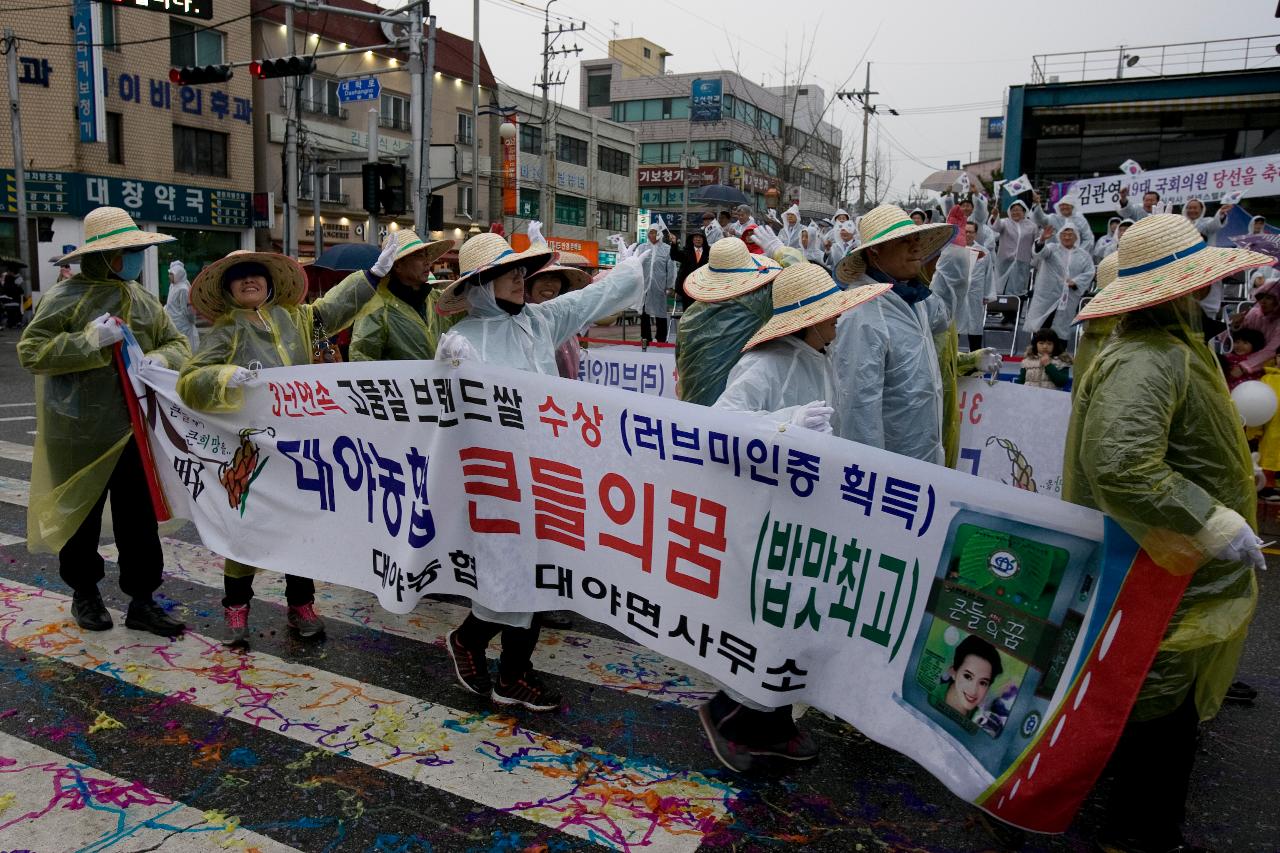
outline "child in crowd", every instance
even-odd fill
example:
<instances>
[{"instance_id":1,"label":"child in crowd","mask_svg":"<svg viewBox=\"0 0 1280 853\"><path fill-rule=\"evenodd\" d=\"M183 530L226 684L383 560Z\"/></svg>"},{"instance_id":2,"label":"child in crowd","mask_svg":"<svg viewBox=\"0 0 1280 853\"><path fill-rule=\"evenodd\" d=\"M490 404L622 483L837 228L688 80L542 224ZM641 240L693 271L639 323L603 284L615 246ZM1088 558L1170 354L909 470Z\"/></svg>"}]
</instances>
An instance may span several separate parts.
<instances>
[{"instance_id":1,"label":"child in crowd","mask_svg":"<svg viewBox=\"0 0 1280 853\"><path fill-rule=\"evenodd\" d=\"M1065 387L1070 377L1071 357L1065 353L1065 342L1051 329L1046 328L1036 331L1033 335L1015 383L1050 389L1061 389Z\"/></svg>"},{"instance_id":2,"label":"child in crowd","mask_svg":"<svg viewBox=\"0 0 1280 853\"><path fill-rule=\"evenodd\" d=\"M1264 369L1274 370L1274 368L1260 368L1256 370L1250 370L1246 363L1252 354L1261 349L1266 342L1262 333L1252 328L1240 328L1231 332L1232 350L1219 356L1229 389L1233 389L1238 385L1246 381L1257 380L1262 377ZM1243 373L1233 376L1233 369L1239 365Z\"/></svg>"}]
</instances>

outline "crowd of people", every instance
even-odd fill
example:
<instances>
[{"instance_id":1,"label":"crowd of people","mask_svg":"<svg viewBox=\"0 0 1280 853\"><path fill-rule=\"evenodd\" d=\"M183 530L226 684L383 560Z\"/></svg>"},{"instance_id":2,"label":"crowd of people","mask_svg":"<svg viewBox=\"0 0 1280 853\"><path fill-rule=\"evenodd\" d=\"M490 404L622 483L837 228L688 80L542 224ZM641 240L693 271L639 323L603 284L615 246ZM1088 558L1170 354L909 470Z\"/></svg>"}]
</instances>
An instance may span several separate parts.
<instances>
[{"instance_id":1,"label":"crowd of people","mask_svg":"<svg viewBox=\"0 0 1280 853\"><path fill-rule=\"evenodd\" d=\"M579 333L595 320L630 308L639 312L646 342L669 337L668 291L678 285L683 311L675 332L679 395L684 401L824 433L934 464L955 466L959 435L956 377L967 372L995 372L1002 359L980 345L986 302L1002 294L1025 295L1033 268L1037 278L1025 318L1032 340L1019 377L1030 386L1063 388L1071 366L1065 350L1075 322L1085 322L1075 363L1074 407L1066 453L1065 499L1108 512L1164 567L1193 577L1124 732L1115 772L1122 783L1106 829L1114 850L1184 850L1180 827L1199 720L1212 716L1229 691L1256 593L1253 569L1263 567L1254 511L1254 468L1217 359L1205 344L1204 305L1224 277L1260 269L1269 277L1271 258L1205 244L1225 215L1188 203L1183 215L1157 213L1158 198L1128 204L1098 239L1069 195L1046 214L1037 196L991 214L985 196L947 193L935 212L881 205L855 219L842 210L829 221L802 224L798 207L757 219L749 208L707 213L681 246L658 219L638 246L617 237L618 264L597 274L583 259L553 252L534 222L528 250L516 251L499 232L475 235L458 247L458 277L437 283L431 268L455 243L425 240L409 228L390 234L376 261L310 302L299 262L279 253L238 251L208 265L188 284L181 263L173 266L167 307L137 284L146 248L173 238L139 230L125 211L104 206L86 216L84 246L59 259L80 269L45 292L18 346L20 362L38 378L39 419L29 514L29 547L57 554L61 576L73 592L72 615L84 631L108 630L113 622L97 588L105 570L97 549L105 501L110 497L129 627L170 637L185 627L152 598L162 581L162 553L112 351L129 327L149 361L178 372L178 394L196 411L235 412L260 369L330 361L329 339L350 326L352 360L466 359L576 379ZM476 602L445 642L459 684L499 705L548 712L563 700L530 662L546 619L534 612L497 612ZM698 712L711 748L725 766L744 773L766 759L813 760L819 750L787 708L766 707L725 687ZM1232 379L1254 375L1280 347L1280 309L1272 280L1240 319L1227 370ZM247 645L255 566L226 560L223 602L228 646ZM286 575L287 625L303 638L324 633L311 579ZM502 646L495 673L485 651L496 637Z\"/></svg>"}]
</instances>

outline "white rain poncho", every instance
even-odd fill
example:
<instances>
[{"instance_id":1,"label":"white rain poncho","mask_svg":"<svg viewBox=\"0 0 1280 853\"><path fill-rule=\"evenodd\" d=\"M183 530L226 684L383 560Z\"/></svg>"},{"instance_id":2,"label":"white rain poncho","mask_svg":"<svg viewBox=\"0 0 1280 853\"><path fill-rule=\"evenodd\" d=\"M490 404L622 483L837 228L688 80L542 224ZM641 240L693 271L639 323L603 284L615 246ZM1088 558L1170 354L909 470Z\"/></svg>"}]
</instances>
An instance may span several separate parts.
<instances>
[{"instance_id":1,"label":"white rain poncho","mask_svg":"<svg viewBox=\"0 0 1280 853\"><path fill-rule=\"evenodd\" d=\"M731 371L724 391L715 403L713 408L749 413L787 424L797 409L815 401L831 401L835 395L835 383L831 359L797 337L789 335L766 342L745 352ZM837 421L833 416L832 425L834 430Z\"/></svg>"},{"instance_id":2,"label":"white rain poncho","mask_svg":"<svg viewBox=\"0 0 1280 853\"><path fill-rule=\"evenodd\" d=\"M984 299L989 300L997 297L991 263L991 252L979 243L975 243L970 249L981 253L980 257L975 253L970 267L969 284L963 298L959 300L955 310L955 324L958 335L982 335L984 327L986 314Z\"/></svg>"},{"instance_id":3,"label":"white rain poncho","mask_svg":"<svg viewBox=\"0 0 1280 853\"><path fill-rule=\"evenodd\" d=\"M1055 213L1046 215L1039 204L1031 209L1031 219L1041 228L1048 224L1053 230L1053 234L1047 242L1056 243L1058 233L1068 224L1074 225L1077 235L1077 245L1091 253L1094 243L1094 236L1089 223L1085 216L1080 213L1080 197L1071 192L1055 203ZM1061 210L1063 205L1072 205L1073 211L1070 216L1064 215Z\"/></svg>"},{"instance_id":4,"label":"white rain poncho","mask_svg":"<svg viewBox=\"0 0 1280 853\"><path fill-rule=\"evenodd\" d=\"M1069 340L1071 325L1079 308L1081 298L1091 289L1095 273L1095 266L1089 252L1078 245L1066 250L1060 243L1051 243L1035 254L1033 264L1038 270L1035 289L1026 317L1025 331L1038 330L1050 314L1054 314L1052 329L1062 340ZM1075 283L1073 289L1068 282Z\"/></svg>"},{"instance_id":5,"label":"white rain poncho","mask_svg":"<svg viewBox=\"0 0 1280 853\"><path fill-rule=\"evenodd\" d=\"M994 247L997 240L997 236L988 223L989 217L989 203L986 196L975 192L967 199L973 204L973 210L966 221L974 223L977 229L977 241L985 246ZM952 208L957 202L953 195L948 194L941 197L941 207L945 219L950 213Z\"/></svg>"},{"instance_id":6,"label":"white rain poncho","mask_svg":"<svg viewBox=\"0 0 1280 853\"><path fill-rule=\"evenodd\" d=\"M1096 239L1091 252L1095 264L1099 263L1118 248L1118 240L1115 235L1119 225L1123 220L1119 217L1112 217L1108 222L1108 233Z\"/></svg>"},{"instance_id":7,"label":"white rain poncho","mask_svg":"<svg viewBox=\"0 0 1280 853\"><path fill-rule=\"evenodd\" d=\"M197 315L190 302L190 286L185 266L181 260L174 260L169 266L169 288L164 308L179 332L187 337L192 353L198 349L199 333L196 324Z\"/></svg>"},{"instance_id":8,"label":"white rain poncho","mask_svg":"<svg viewBox=\"0 0 1280 853\"><path fill-rule=\"evenodd\" d=\"M1202 215L1195 219L1188 218L1195 226L1207 243L1212 244L1217 234L1225 223L1225 219L1229 208L1225 210L1220 209L1217 214L1212 216ZM1201 199L1192 197L1183 206L1184 213L1193 201L1199 203L1202 214L1205 209L1204 203Z\"/></svg>"},{"instance_id":9,"label":"white rain poncho","mask_svg":"<svg viewBox=\"0 0 1280 853\"><path fill-rule=\"evenodd\" d=\"M825 254L822 244L822 240L815 225L811 223L801 233L806 236L801 236L801 250L808 261L821 265L825 265Z\"/></svg>"},{"instance_id":10,"label":"white rain poncho","mask_svg":"<svg viewBox=\"0 0 1280 853\"><path fill-rule=\"evenodd\" d=\"M671 257L669 244L660 239L657 243L652 243L647 240L636 248L636 253L641 259L643 270L643 293L642 304L643 312L655 318L664 318L668 316L668 300L667 291L675 285L676 267ZM637 284L637 293L642 285Z\"/></svg>"},{"instance_id":11,"label":"white rain poncho","mask_svg":"<svg viewBox=\"0 0 1280 853\"><path fill-rule=\"evenodd\" d=\"M839 437L940 465L946 461L942 442L943 398L940 368L933 335L947 330L950 322L942 299L934 294L911 305L892 290L864 305L840 316L831 350L837 385L834 422ZM873 283L873 279L865 275L846 286L855 287Z\"/></svg>"},{"instance_id":12,"label":"white rain poncho","mask_svg":"<svg viewBox=\"0 0 1280 853\"><path fill-rule=\"evenodd\" d=\"M804 228L800 220L800 211L798 205L794 204L785 211L782 217L782 226L777 233L777 237L786 246L801 250L800 233ZM795 221L793 225L787 221L787 216L795 216Z\"/></svg>"},{"instance_id":13,"label":"white rain poncho","mask_svg":"<svg viewBox=\"0 0 1280 853\"><path fill-rule=\"evenodd\" d=\"M1024 297L1029 285L1032 255L1037 231L1035 223L1025 216L1020 222L1009 218L998 218L992 227L1000 241L993 267L998 293ZM1027 208L1019 201L1014 204Z\"/></svg>"},{"instance_id":14,"label":"white rain poncho","mask_svg":"<svg viewBox=\"0 0 1280 853\"><path fill-rule=\"evenodd\" d=\"M718 221L713 220L703 227L703 231L705 235L708 248L718 240L725 236L724 231Z\"/></svg>"},{"instance_id":15,"label":"white rain poncho","mask_svg":"<svg viewBox=\"0 0 1280 853\"><path fill-rule=\"evenodd\" d=\"M848 220L837 225L833 230L831 244L827 251L829 265L834 269L844 257L858 245L858 239L856 226L852 220Z\"/></svg>"}]
</instances>

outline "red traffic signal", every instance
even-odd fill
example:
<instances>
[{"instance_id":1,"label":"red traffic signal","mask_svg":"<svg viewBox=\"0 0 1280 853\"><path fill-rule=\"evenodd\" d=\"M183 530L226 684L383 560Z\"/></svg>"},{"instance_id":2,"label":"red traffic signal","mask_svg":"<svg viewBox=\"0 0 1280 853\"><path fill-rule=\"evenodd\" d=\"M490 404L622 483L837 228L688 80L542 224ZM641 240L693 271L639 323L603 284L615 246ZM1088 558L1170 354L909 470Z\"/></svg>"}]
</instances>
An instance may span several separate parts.
<instances>
[{"instance_id":1,"label":"red traffic signal","mask_svg":"<svg viewBox=\"0 0 1280 853\"><path fill-rule=\"evenodd\" d=\"M169 72L169 79L175 84L185 86L226 82L233 76L233 71L230 65L221 65L197 66L189 66L178 68L171 68Z\"/></svg>"},{"instance_id":2,"label":"red traffic signal","mask_svg":"<svg viewBox=\"0 0 1280 853\"><path fill-rule=\"evenodd\" d=\"M309 56L293 56L276 59L264 59L251 61L249 68L251 75L257 79L269 79L285 77L305 76L310 74L315 70L316 62L314 58Z\"/></svg>"}]
</instances>

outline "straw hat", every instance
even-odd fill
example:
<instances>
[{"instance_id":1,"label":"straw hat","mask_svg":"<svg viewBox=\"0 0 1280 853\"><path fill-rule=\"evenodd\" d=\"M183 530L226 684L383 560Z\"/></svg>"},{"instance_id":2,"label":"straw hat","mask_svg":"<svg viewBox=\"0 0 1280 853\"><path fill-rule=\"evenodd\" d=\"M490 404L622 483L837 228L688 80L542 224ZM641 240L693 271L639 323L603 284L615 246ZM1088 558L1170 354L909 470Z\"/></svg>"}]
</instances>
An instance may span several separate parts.
<instances>
[{"instance_id":1,"label":"straw hat","mask_svg":"<svg viewBox=\"0 0 1280 853\"><path fill-rule=\"evenodd\" d=\"M455 246L455 240L448 239L426 242L411 228L403 228L393 232L397 243L397 250L395 261L401 260L411 255L421 252L426 252L428 257L428 263L433 263L449 251Z\"/></svg>"},{"instance_id":2,"label":"straw hat","mask_svg":"<svg viewBox=\"0 0 1280 853\"><path fill-rule=\"evenodd\" d=\"M548 275L559 275L564 279L568 290L577 290L592 282L592 275L579 267L566 265L556 262L543 267L531 275L526 275L525 283L527 288L536 278ZM564 261L563 253L557 261ZM585 262L586 258L581 258Z\"/></svg>"},{"instance_id":3,"label":"straw hat","mask_svg":"<svg viewBox=\"0 0 1280 853\"><path fill-rule=\"evenodd\" d=\"M54 260L54 264L62 265L90 253L107 252L120 249L138 249L174 241L175 237L140 229L125 210L114 207L100 207L86 214L83 222L84 240L81 247Z\"/></svg>"},{"instance_id":4,"label":"straw hat","mask_svg":"<svg viewBox=\"0 0 1280 853\"><path fill-rule=\"evenodd\" d=\"M242 263L257 263L265 267L270 274L272 294L271 300L276 304L284 306L293 306L301 303L307 288L306 280L301 265L284 254L237 250L204 267L191 286L190 295L191 305L205 318L212 321L233 309L235 305L224 285L224 276L230 268Z\"/></svg>"},{"instance_id":5,"label":"straw hat","mask_svg":"<svg viewBox=\"0 0 1280 853\"><path fill-rule=\"evenodd\" d=\"M1227 249L1208 246L1194 225L1184 216L1173 214L1156 214L1141 219L1129 229L1118 244L1118 277L1091 301L1076 317L1077 322L1097 317L1110 316L1149 307L1176 299L1231 274L1253 266L1269 264L1272 260L1269 256L1241 249Z\"/></svg>"},{"instance_id":6,"label":"straw hat","mask_svg":"<svg viewBox=\"0 0 1280 853\"><path fill-rule=\"evenodd\" d=\"M938 253L957 234L957 227L948 223L938 223L917 225L902 208L887 204L878 206L861 217L858 223L859 245L848 253L836 266L836 277L843 282L851 283L864 273L866 265L864 254L866 249L917 234L921 235L924 248L924 255L927 259Z\"/></svg>"},{"instance_id":7,"label":"straw hat","mask_svg":"<svg viewBox=\"0 0 1280 853\"><path fill-rule=\"evenodd\" d=\"M841 314L889 290L892 285L885 283L875 283L847 290L841 289L821 265L808 262L789 266L776 277L773 288L773 316L743 347L744 351L764 342L779 338Z\"/></svg>"},{"instance_id":8,"label":"straw hat","mask_svg":"<svg viewBox=\"0 0 1280 853\"><path fill-rule=\"evenodd\" d=\"M1095 281L1097 286L1097 290L1100 291L1113 282L1117 278L1119 254L1113 251L1103 259L1097 266L1095 274Z\"/></svg>"},{"instance_id":9,"label":"straw hat","mask_svg":"<svg viewBox=\"0 0 1280 853\"><path fill-rule=\"evenodd\" d=\"M440 314L448 315L466 311L469 306L464 292L466 287L479 281L479 274L492 272L498 275L515 266L523 266L526 278L556 259L556 253L548 247L533 247L523 252L514 251L501 236L491 232L477 235L467 240L459 251L460 276L443 289L436 309Z\"/></svg>"},{"instance_id":10,"label":"straw hat","mask_svg":"<svg viewBox=\"0 0 1280 853\"><path fill-rule=\"evenodd\" d=\"M752 254L741 239L734 237L723 237L712 245L708 254L708 263L690 273L685 283L686 292L695 299L705 302L715 302L724 301L753 291L771 282L782 269L781 265L764 255Z\"/></svg>"}]
</instances>

